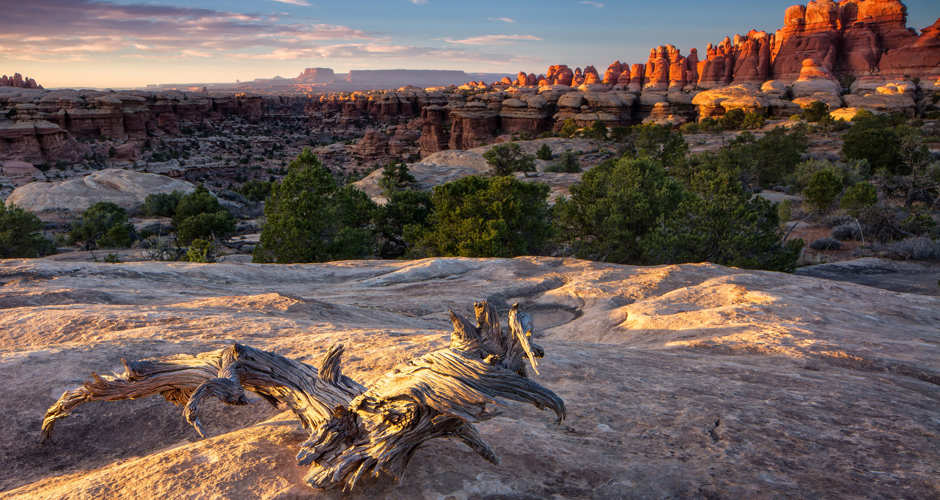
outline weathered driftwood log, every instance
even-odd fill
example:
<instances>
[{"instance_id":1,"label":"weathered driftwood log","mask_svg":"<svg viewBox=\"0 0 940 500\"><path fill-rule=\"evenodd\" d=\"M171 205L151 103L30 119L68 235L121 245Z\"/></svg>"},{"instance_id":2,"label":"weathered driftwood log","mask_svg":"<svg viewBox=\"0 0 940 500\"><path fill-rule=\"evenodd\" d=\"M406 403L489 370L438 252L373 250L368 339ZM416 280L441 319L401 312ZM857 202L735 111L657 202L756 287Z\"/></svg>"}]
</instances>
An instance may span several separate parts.
<instances>
[{"instance_id":1,"label":"weathered driftwood log","mask_svg":"<svg viewBox=\"0 0 940 500\"><path fill-rule=\"evenodd\" d=\"M202 437L205 433L198 416L200 403L209 396L233 405L247 404L245 391L256 393L275 405L282 403L295 413L310 435L298 454L298 464L311 466L306 479L312 487L352 489L360 478L385 474L400 480L413 453L425 441L442 436L459 439L489 462L498 463L498 458L472 424L496 415L487 411L486 405L510 399L553 410L560 421L565 417L564 403L557 395L526 377L526 360L538 374L536 359L544 356L544 350L532 342L532 319L514 304L509 312L509 332L504 332L493 307L485 302L474 303L476 324L451 311L453 330L449 346L401 364L367 388L341 373L342 344L333 346L317 368L289 358L239 344L211 352L124 363L124 373L101 376L94 374L92 380L73 390L67 391L47 410L42 426L43 441L49 440L55 423L83 403L94 401L115 401L159 394L175 404L184 406L183 415Z\"/></svg>"}]
</instances>

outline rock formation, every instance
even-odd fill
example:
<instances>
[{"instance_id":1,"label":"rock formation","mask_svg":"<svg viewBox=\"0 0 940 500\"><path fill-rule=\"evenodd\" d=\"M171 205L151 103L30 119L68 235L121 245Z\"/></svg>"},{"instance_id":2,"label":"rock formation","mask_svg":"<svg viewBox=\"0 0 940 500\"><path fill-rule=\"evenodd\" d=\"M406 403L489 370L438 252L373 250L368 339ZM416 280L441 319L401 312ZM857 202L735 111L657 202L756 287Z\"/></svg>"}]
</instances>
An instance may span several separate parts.
<instances>
[{"instance_id":1,"label":"rock formation","mask_svg":"<svg viewBox=\"0 0 940 500\"><path fill-rule=\"evenodd\" d=\"M14 204L38 215L42 218L58 216L76 216L95 203L103 201L111 202L131 211L139 209L149 194L168 193L175 191L190 192L195 188L191 183L159 175L119 169L105 169L85 176L56 182L32 182L16 188L6 201L7 205Z\"/></svg>"},{"instance_id":2,"label":"rock formation","mask_svg":"<svg viewBox=\"0 0 940 500\"><path fill-rule=\"evenodd\" d=\"M342 498L470 498L496 495L506 498L756 498L897 497L899 491L912 498L934 498L940 452L931 439L940 432L937 416L940 298L812 277L699 264L641 267L547 257L522 257L513 259L438 258L413 261L366 261L295 265L209 264L142 262L113 264L36 259L4 261L0 269L0 374L0 397L17 410L0 412L0 489L10 498L136 498L189 496L203 498L305 498L316 495L303 480L308 468L297 465L297 451L310 437L289 409L251 398L246 405L204 404L198 416L209 438L202 440L164 397L84 404L57 424L54 444L37 442L42 412L95 369L103 379L124 370L121 361L229 349L234 341L314 365L338 341L345 346L344 376L372 383L401 363L449 346L448 308L471 318L468 301L487 298L503 319L514 300L533 317L537 342L547 353L534 380L564 399L569 418L560 426L529 405L510 403L476 428L502 462L494 467L458 440L434 439L414 453L401 483L362 483ZM842 274L872 278L871 266Z\"/></svg>"},{"instance_id":3,"label":"rock formation","mask_svg":"<svg viewBox=\"0 0 940 500\"><path fill-rule=\"evenodd\" d=\"M43 87L36 82L33 78L25 77L25 78L19 73L14 73L14 75L10 77L4 74L5 75L0 76L0 87L6 86L11 87L31 89L42 89Z\"/></svg>"}]
</instances>

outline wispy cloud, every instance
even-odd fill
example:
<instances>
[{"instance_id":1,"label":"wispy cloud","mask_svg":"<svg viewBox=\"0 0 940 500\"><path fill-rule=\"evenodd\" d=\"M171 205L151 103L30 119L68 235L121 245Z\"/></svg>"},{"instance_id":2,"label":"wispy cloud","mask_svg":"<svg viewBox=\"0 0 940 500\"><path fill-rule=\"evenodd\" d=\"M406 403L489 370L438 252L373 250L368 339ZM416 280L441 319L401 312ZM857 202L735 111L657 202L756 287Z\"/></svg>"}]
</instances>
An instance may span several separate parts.
<instances>
[{"instance_id":1,"label":"wispy cloud","mask_svg":"<svg viewBox=\"0 0 940 500\"><path fill-rule=\"evenodd\" d=\"M423 5L428 3L428 0L410 0L410 2L416 5Z\"/></svg>"},{"instance_id":2,"label":"wispy cloud","mask_svg":"<svg viewBox=\"0 0 940 500\"><path fill-rule=\"evenodd\" d=\"M113 52L124 55L143 52L155 55L164 51L166 56L195 57L227 56L237 52L296 48L317 41L376 40L378 36L342 25L285 23L271 17L198 8L136 4L118 4L87 0L33 0L7 5L0 19L0 59L46 61L67 60L89 53ZM294 4L308 3L304 0L289 0ZM33 41L26 45L15 42Z\"/></svg>"},{"instance_id":3,"label":"wispy cloud","mask_svg":"<svg viewBox=\"0 0 940 500\"><path fill-rule=\"evenodd\" d=\"M487 20L494 22L500 22L513 24L517 21L513 19L508 17L491 17Z\"/></svg>"},{"instance_id":4,"label":"wispy cloud","mask_svg":"<svg viewBox=\"0 0 940 500\"><path fill-rule=\"evenodd\" d=\"M273 1L281 3L294 5L301 6L311 6L311 4L305 0L273 0Z\"/></svg>"},{"instance_id":5,"label":"wispy cloud","mask_svg":"<svg viewBox=\"0 0 940 500\"><path fill-rule=\"evenodd\" d=\"M475 37L471 37L463 39L445 39L445 41L452 44L471 45L488 45L508 43L516 41L539 41L543 39L532 35L523 35L513 34L511 35L497 34L485 35Z\"/></svg>"},{"instance_id":6,"label":"wispy cloud","mask_svg":"<svg viewBox=\"0 0 940 500\"><path fill-rule=\"evenodd\" d=\"M605 4L601 2L587 0L583 0L578 3L585 5L591 6L597 8L604 8Z\"/></svg>"}]
</instances>

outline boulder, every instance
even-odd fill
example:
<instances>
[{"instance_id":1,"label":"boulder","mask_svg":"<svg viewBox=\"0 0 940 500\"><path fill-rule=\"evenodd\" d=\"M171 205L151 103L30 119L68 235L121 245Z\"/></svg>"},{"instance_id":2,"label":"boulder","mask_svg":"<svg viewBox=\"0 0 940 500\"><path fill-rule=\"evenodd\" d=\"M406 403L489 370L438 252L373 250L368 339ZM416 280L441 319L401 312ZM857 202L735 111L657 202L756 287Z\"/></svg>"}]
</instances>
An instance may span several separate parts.
<instances>
[{"instance_id":1,"label":"boulder","mask_svg":"<svg viewBox=\"0 0 940 500\"><path fill-rule=\"evenodd\" d=\"M721 115L728 111L735 109L740 109L746 112L758 111L766 108L768 104L767 100L753 84L738 84L704 91L697 94L692 100L692 104L699 109L699 119L707 118Z\"/></svg>"},{"instance_id":2,"label":"boulder","mask_svg":"<svg viewBox=\"0 0 940 500\"><path fill-rule=\"evenodd\" d=\"M8 160L0 163L0 175L8 178L13 185L18 187L32 182L37 179L44 179L43 173L29 162L14 160Z\"/></svg>"},{"instance_id":3,"label":"boulder","mask_svg":"<svg viewBox=\"0 0 940 500\"><path fill-rule=\"evenodd\" d=\"M160 175L120 169L106 169L81 177L55 182L33 182L16 188L6 201L7 204L15 204L42 217L46 215L65 215L76 216L95 203L103 201L112 202L130 211L139 209L149 194L168 193L175 191L192 192L196 187L188 182Z\"/></svg>"}]
</instances>

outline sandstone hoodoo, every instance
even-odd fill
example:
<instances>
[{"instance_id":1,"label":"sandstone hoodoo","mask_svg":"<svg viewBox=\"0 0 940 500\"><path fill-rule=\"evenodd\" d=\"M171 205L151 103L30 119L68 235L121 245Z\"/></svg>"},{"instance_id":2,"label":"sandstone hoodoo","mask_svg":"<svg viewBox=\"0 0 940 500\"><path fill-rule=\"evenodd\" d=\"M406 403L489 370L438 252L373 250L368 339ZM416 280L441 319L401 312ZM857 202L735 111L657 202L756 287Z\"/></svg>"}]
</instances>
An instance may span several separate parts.
<instances>
[{"instance_id":1,"label":"sandstone hoodoo","mask_svg":"<svg viewBox=\"0 0 940 500\"><path fill-rule=\"evenodd\" d=\"M4 75L0 76L0 87L6 86L11 87L31 89L42 89L43 87L36 82L33 78L25 77L19 73L15 73L11 76Z\"/></svg>"}]
</instances>

